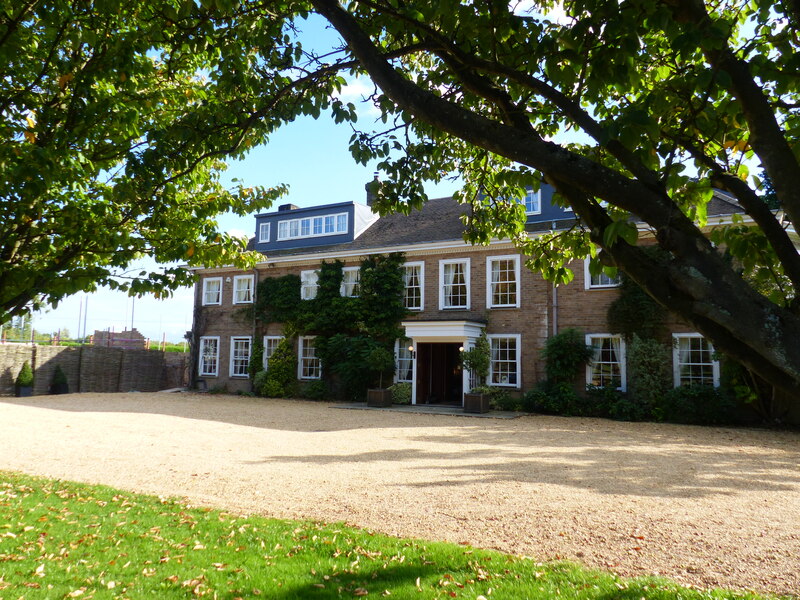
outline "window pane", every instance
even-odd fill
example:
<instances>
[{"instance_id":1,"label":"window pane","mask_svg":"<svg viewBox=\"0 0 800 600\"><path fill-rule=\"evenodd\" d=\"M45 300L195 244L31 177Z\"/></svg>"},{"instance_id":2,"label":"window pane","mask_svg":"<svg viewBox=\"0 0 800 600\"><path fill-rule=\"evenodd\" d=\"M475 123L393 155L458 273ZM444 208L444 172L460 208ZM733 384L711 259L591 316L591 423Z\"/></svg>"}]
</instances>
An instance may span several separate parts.
<instances>
[{"instance_id":1,"label":"window pane","mask_svg":"<svg viewBox=\"0 0 800 600\"><path fill-rule=\"evenodd\" d=\"M397 382L411 382L413 379L413 358L411 352L409 352L408 348L411 343L410 339L403 339L399 341L397 360Z\"/></svg>"},{"instance_id":2,"label":"window pane","mask_svg":"<svg viewBox=\"0 0 800 600\"><path fill-rule=\"evenodd\" d=\"M252 302L252 285L253 279L249 276L244 277L235 277L235 303L247 303Z\"/></svg>"},{"instance_id":3,"label":"window pane","mask_svg":"<svg viewBox=\"0 0 800 600\"><path fill-rule=\"evenodd\" d=\"M540 197L539 193L532 190L530 190L526 193L525 200L525 207L527 213L536 213L540 212Z\"/></svg>"},{"instance_id":4,"label":"window pane","mask_svg":"<svg viewBox=\"0 0 800 600\"><path fill-rule=\"evenodd\" d=\"M281 337L264 337L263 364L264 371L268 369L269 360L270 358L277 348L282 339Z\"/></svg>"},{"instance_id":5,"label":"window pane","mask_svg":"<svg viewBox=\"0 0 800 600\"><path fill-rule=\"evenodd\" d=\"M217 279L213 279L211 280L205 280L204 283L205 290L204 295L204 304L220 304L221 300L221 280Z\"/></svg>"},{"instance_id":6,"label":"window pane","mask_svg":"<svg viewBox=\"0 0 800 600\"><path fill-rule=\"evenodd\" d=\"M420 276L421 269L420 265L404 266L404 307L411 309L420 309L422 292Z\"/></svg>"},{"instance_id":7,"label":"window pane","mask_svg":"<svg viewBox=\"0 0 800 600\"><path fill-rule=\"evenodd\" d=\"M358 268L352 269L347 269L343 270L342 283L340 289L340 295L347 297L358 297L359 293L360 271Z\"/></svg>"},{"instance_id":8,"label":"window pane","mask_svg":"<svg viewBox=\"0 0 800 600\"><path fill-rule=\"evenodd\" d=\"M337 216L337 232L347 232L347 214L342 214Z\"/></svg>"},{"instance_id":9,"label":"window pane","mask_svg":"<svg viewBox=\"0 0 800 600\"><path fill-rule=\"evenodd\" d=\"M323 231L323 221L322 217L314 217L313 220L313 233L316 234L321 234Z\"/></svg>"},{"instance_id":10,"label":"window pane","mask_svg":"<svg viewBox=\"0 0 800 600\"><path fill-rule=\"evenodd\" d=\"M692 336L677 337L678 343L678 366L681 385L690 385L694 384L705 385L715 385L714 376L713 351L711 346L705 338Z\"/></svg>"},{"instance_id":11,"label":"window pane","mask_svg":"<svg viewBox=\"0 0 800 600\"><path fill-rule=\"evenodd\" d=\"M510 259L499 259L490 262L491 268L491 302L492 306L515 306L517 301L516 262Z\"/></svg>"},{"instance_id":12,"label":"window pane","mask_svg":"<svg viewBox=\"0 0 800 600\"><path fill-rule=\"evenodd\" d=\"M301 230L300 235L305 236L306 236L310 235L311 231L311 220L309 219L303 219L301 222Z\"/></svg>"},{"instance_id":13,"label":"window pane","mask_svg":"<svg viewBox=\"0 0 800 600\"><path fill-rule=\"evenodd\" d=\"M301 271L301 299L308 300L313 299L316 297L318 285L318 275L316 271Z\"/></svg>"},{"instance_id":14,"label":"window pane","mask_svg":"<svg viewBox=\"0 0 800 600\"><path fill-rule=\"evenodd\" d=\"M594 350L594 357L591 364L591 375L588 382L591 385L602 387L608 386L617 388L621 387L620 339L612 337L591 337L591 345Z\"/></svg>"},{"instance_id":15,"label":"window pane","mask_svg":"<svg viewBox=\"0 0 800 600\"><path fill-rule=\"evenodd\" d=\"M604 273L601 273L597 275L591 275L591 287L610 287L619 285L619 276L611 277Z\"/></svg>"},{"instance_id":16,"label":"window pane","mask_svg":"<svg viewBox=\"0 0 800 600\"><path fill-rule=\"evenodd\" d=\"M301 369L301 378L306 379L319 379L321 376L321 361L316 355L316 350L315 343L313 338L301 338L300 345L301 357L300 355Z\"/></svg>"},{"instance_id":17,"label":"window pane","mask_svg":"<svg viewBox=\"0 0 800 600\"><path fill-rule=\"evenodd\" d=\"M324 233L334 233L334 216L324 216Z\"/></svg>"},{"instance_id":18,"label":"window pane","mask_svg":"<svg viewBox=\"0 0 800 600\"><path fill-rule=\"evenodd\" d=\"M444 265L444 306L448 308L467 307L468 295L465 270L466 263L450 263Z\"/></svg>"},{"instance_id":19,"label":"window pane","mask_svg":"<svg viewBox=\"0 0 800 600\"><path fill-rule=\"evenodd\" d=\"M250 354L250 338L233 338L232 343L232 370L231 375L236 376L244 376L248 375L248 370Z\"/></svg>"},{"instance_id":20,"label":"window pane","mask_svg":"<svg viewBox=\"0 0 800 600\"><path fill-rule=\"evenodd\" d=\"M200 375L217 375L218 371L218 339L201 338L200 357Z\"/></svg>"},{"instance_id":21,"label":"window pane","mask_svg":"<svg viewBox=\"0 0 800 600\"><path fill-rule=\"evenodd\" d=\"M517 385L517 339L514 337L500 338L491 338L491 357L490 380L493 385Z\"/></svg>"}]
</instances>

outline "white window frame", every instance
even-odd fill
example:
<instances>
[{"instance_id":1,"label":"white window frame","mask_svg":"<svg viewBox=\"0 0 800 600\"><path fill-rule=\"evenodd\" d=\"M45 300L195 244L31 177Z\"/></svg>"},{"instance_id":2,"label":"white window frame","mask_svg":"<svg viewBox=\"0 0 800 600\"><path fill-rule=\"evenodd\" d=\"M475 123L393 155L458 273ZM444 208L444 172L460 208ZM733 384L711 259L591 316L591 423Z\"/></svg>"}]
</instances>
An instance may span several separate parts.
<instances>
[{"instance_id":1,"label":"white window frame","mask_svg":"<svg viewBox=\"0 0 800 600\"><path fill-rule=\"evenodd\" d=\"M470 258L463 258L459 259L445 259L439 261L439 310L469 310L471 306L471 288L470 273L471 269ZM466 304L463 306L450 306L446 305L445 280L445 266L452 264L464 264L464 276L466 291Z\"/></svg>"},{"instance_id":2,"label":"white window frame","mask_svg":"<svg viewBox=\"0 0 800 600\"><path fill-rule=\"evenodd\" d=\"M676 388L682 385L681 381L680 364L680 356L679 339L704 339L708 345L710 355L713 356L715 352L714 345L701 334L695 332L693 333L672 333L673 345L673 383ZM719 361L712 358L711 362L713 386L718 388L720 384L720 365Z\"/></svg>"},{"instance_id":3,"label":"white window frame","mask_svg":"<svg viewBox=\"0 0 800 600\"><path fill-rule=\"evenodd\" d=\"M264 370L268 370L268 362L271 355L280 343L284 338L284 336L265 335L262 342L263 344L263 348L262 365ZM275 346L270 353L268 351L269 346L272 341L276 342Z\"/></svg>"},{"instance_id":4,"label":"white window frame","mask_svg":"<svg viewBox=\"0 0 800 600\"><path fill-rule=\"evenodd\" d=\"M201 336L199 340L198 375L201 377L211 376L215 377L219 375L220 342L220 336ZM212 341L216 342L216 351L214 358L215 369L212 371L204 371L204 355L205 343L208 341Z\"/></svg>"},{"instance_id":5,"label":"white window frame","mask_svg":"<svg viewBox=\"0 0 800 600\"><path fill-rule=\"evenodd\" d=\"M310 300L316 298L319 285L319 274L318 270L303 270L300 275L301 281L301 300ZM313 283L309 282L313 278Z\"/></svg>"},{"instance_id":6,"label":"white window frame","mask_svg":"<svg viewBox=\"0 0 800 600\"><path fill-rule=\"evenodd\" d=\"M594 333L585 335L585 341L586 345L594 347L593 342L594 339L618 339L620 346L618 360L620 376L620 385L615 389L625 392L627 388L627 375L626 366L627 360L625 340L619 334L603 333ZM586 385L592 385L593 373L593 366L595 362L593 357L586 365ZM612 364L610 363L602 363L605 364Z\"/></svg>"},{"instance_id":7,"label":"white window frame","mask_svg":"<svg viewBox=\"0 0 800 600\"><path fill-rule=\"evenodd\" d=\"M403 302L406 309L414 311L420 311L424 310L424 289L425 291L424 278L425 265L424 261L418 261L416 262L408 262L403 265L404 269L404 281ZM415 268L419 267L419 289L420 293L419 300L419 307L413 307L405 306L406 294L406 290L409 289L405 282L405 276L406 272L405 269L410 268Z\"/></svg>"},{"instance_id":8,"label":"white window frame","mask_svg":"<svg viewBox=\"0 0 800 600\"><path fill-rule=\"evenodd\" d=\"M326 215L319 215L286 220L282 220L278 222L278 230L277 241L281 241L348 234L349 228L349 213L344 212ZM320 224L319 233L315 233L315 225ZM304 229L308 232L303 234Z\"/></svg>"},{"instance_id":9,"label":"white window frame","mask_svg":"<svg viewBox=\"0 0 800 600\"><path fill-rule=\"evenodd\" d=\"M314 376L304 376L304 360L305 358L303 354L307 343L310 340L315 340L315 336L300 336L298 343L298 380L317 380L321 379L322 371L321 359L316 354L316 346L314 343L315 354L313 359L319 363L318 369L318 375Z\"/></svg>"},{"instance_id":10,"label":"white window frame","mask_svg":"<svg viewBox=\"0 0 800 600\"><path fill-rule=\"evenodd\" d=\"M489 373L487 381L488 385L495 387L521 388L522 384L522 357L521 334L489 334L487 337L490 347L490 362ZM514 339L516 348L516 357L515 364L517 381L512 383L510 382L494 382L494 368L493 345L493 341L501 339Z\"/></svg>"},{"instance_id":11,"label":"white window frame","mask_svg":"<svg viewBox=\"0 0 800 600\"><path fill-rule=\"evenodd\" d=\"M343 297L358 297L360 293L360 267L344 267L342 270L342 281L340 287L340 295ZM346 273L356 273L356 278L354 282L346 282Z\"/></svg>"},{"instance_id":12,"label":"white window frame","mask_svg":"<svg viewBox=\"0 0 800 600\"><path fill-rule=\"evenodd\" d=\"M259 224L259 234L258 238L260 243L268 242L270 237L270 222L263 222Z\"/></svg>"},{"instance_id":13,"label":"white window frame","mask_svg":"<svg viewBox=\"0 0 800 600\"><path fill-rule=\"evenodd\" d=\"M395 368L394 383L412 383L414 375L414 359L413 352L408 352L408 347L412 345L412 340L407 338L395 340ZM401 369L401 361L405 362L410 361L411 379L402 379L399 374L406 369Z\"/></svg>"},{"instance_id":14,"label":"white window frame","mask_svg":"<svg viewBox=\"0 0 800 600\"><path fill-rule=\"evenodd\" d=\"M222 301L223 285L223 281L222 277L211 277L202 279L202 305L204 306L221 305ZM214 302L207 301L207 295L209 291L207 285L209 282L219 282L219 288L217 291L217 300Z\"/></svg>"},{"instance_id":15,"label":"white window frame","mask_svg":"<svg viewBox=\"0 0 800 600\"><path fill-rule=\"evenodd\" d=\"M242 304L252 304L254 301L254 275L250 274L248 275L238 275L233 277L232 303L235 305ZM237 297L239 291L238 286L238 281L245 281L246 279L249 283L247 287L249 291L250 300L238 300Z\"/></svg>"},{"instance_id":16,"label":"white window frame","mask_svg":"<svg viewBox=\"0 0 800 600\"><path fill-rule=\"evenodd\" d=\"M586 290L593 289L591 290L600 289L612 289L620 286L619 273L615 280L613 280L602 272L599 277L607 279L608 283L602 283L602 278L600 283L593 283L591 274L589 268L590 259L586 258L584 261L584 286Z\"/></svg>"},{"instance_id":17,"label":"white window frame","mask_svg":"<svg viewBox=\"0 0 800 600\"><path fill-rule=\"evenodd\" d=\"M541 189L535 191L531 189L526 191L526 193L524 197L520 199L520 203L525 207L526 215L537 215L541 214L542 210L541 193ZM537 210L528 210L527 201L529 197L535 197L538 208Z\"/></svg>"},{"instance_id":18,"label":"white window frame","mask_svg":"<svg viewBox=\"0 0 800 600\"><path fill-rule=\"evenodd\" d=\"M229 371L229 376L232 378L249 378L249 364L252 353L252 336L232 336L230 340ZM236 342L244 341L246 340L248 345L247 360L245 366L245 373L235 373L234 364L236 356L235 355L235 350Z\"/></svg>"},{"instance_id":19,"label":"white window frame","mask_svg":"<svg viewBox=\"0 0 800 600\"><path fill-rule=\"evenodd\" d=\"M520 308L520 293L521 289L520 282L520 259L519 255L504 255L500 256L490 256L486 258L486 306L489 308ZM515 302L507 304L494 304L493 301L494 294L492 277L493 273L492 264L497 261L514 261Z\"/></svg>"}]
</instances>

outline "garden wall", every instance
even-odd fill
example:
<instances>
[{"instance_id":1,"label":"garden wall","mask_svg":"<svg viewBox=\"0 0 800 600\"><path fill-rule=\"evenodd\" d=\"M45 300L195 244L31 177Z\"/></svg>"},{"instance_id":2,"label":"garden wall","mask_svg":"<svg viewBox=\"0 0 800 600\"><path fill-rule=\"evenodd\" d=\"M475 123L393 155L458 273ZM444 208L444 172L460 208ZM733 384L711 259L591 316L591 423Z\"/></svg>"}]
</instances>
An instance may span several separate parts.
<instances>
[{"instance_id":1,"label":"garden wall","mask_svg":"<svg viewBox=\"0 0 800 600\"><path fill-rule=\"evenodd\" d=\"M154 391L185 386L187 381L188 354L147 350L133 350L107 347L87 346L71 347L5 344L0 346L0 395L15 395L14 385L16 377L25 361L30 362L35 376L34 395L47 394L56 367L60 366L66 375L70 392L105 392Z\"/></svg>"}]
</instances>

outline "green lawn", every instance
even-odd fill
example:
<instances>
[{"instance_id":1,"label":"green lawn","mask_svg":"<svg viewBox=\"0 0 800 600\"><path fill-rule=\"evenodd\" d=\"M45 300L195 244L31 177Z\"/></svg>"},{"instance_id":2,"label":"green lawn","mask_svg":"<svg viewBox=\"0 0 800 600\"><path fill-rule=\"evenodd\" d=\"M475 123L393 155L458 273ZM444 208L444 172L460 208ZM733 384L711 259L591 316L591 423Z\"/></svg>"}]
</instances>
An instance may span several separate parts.
<instances>
[{"instance_id":1,"label":"green lawn","mask_svg":"<svg viewBox=\"0 0 800 600\"><path fill-rule=\"evenodd\" d=\"M460 598L479 599L565 598L588 599L765 598L722 591L700 592L657 579L626 579L564 563L541 564L529 559L452 544L396 539L341 525L243 517L215 510L189 508L175 500L138 495L111 489L0 472L0 598L228 598L347 598L367 596L406 599Z\"/></svg>"}]
</instances>

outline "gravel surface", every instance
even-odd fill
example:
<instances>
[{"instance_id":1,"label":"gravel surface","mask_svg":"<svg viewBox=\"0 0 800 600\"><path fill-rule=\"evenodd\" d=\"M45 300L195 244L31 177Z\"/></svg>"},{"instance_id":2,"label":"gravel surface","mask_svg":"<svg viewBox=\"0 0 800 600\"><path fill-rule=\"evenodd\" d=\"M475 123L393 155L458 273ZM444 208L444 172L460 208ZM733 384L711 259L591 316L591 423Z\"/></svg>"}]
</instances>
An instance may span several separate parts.
<instances>
[{"instance_id":1,"label":"gravel surface","mask_svg":"<svg viewBox=\"0 0 800 600\"><path fill-rule=\"evenodd\" d=\"M570 559L626 575L663 574L685 584L800 594L800 433L626 423L603 420L533 416L504 420L339 409L330 404L210 395L125 393L74 395L0 400L0 468L157 494L182 496L190 502L276 517L339 520L394 535L461 542L544 559Z\"/></svg>"}]
</instances>

